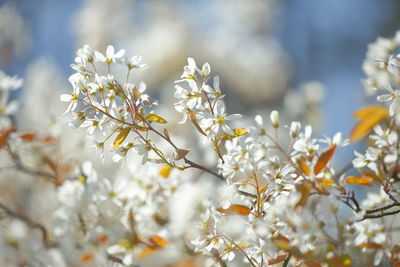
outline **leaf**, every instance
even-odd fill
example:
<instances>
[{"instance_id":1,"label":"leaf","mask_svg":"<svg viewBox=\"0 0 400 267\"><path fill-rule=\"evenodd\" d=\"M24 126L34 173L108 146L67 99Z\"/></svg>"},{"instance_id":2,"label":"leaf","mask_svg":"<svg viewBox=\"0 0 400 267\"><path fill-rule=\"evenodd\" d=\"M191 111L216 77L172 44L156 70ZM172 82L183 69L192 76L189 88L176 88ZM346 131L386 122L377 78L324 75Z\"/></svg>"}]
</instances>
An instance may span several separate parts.
<instances>
[{"instance_id":1,"label":"leaf","mask_svg":"<svg viewBox=\"0 0 400 267\"><path fill-rule=\"evenodd\" d=\"M30 142L34 141L37 137L37 134L35 133L25 133L27 134L20 135L20 137L23 141Z\"/></svg>"},{"instance_id":2,"label":"leaf","mask_svg":"<svg viewBox=\"0 0 400 267\"><path fill-rule=\"evenodd\" d=\"M165 124L163 123L167 123L167 121L161 117L155 114L149 114L144 118L147 120L155 122Z\"/></svg>"},{"instance_id":3,"label":"leaf","mask_svg":"<svg viewBox=\"0 0 400 267\"><path fill-rule=\"evenodd\" d=\"M268 265L273 265L279 263L283 261L287 258L288 254L279 254L281 255L276 255L278 256L274 259L268 259Z\"/></svg>"},{"instance_id":4,"label":"leaf","mask_svg":"<svg viewBox=\"0 0 400 267\"><path fill-rule=\"evenodd\" d=\"M226 208L227 209L221 208L217 208L216 210L227 215L238 215L243 216L247 215L251 213L251 209L246 206L242 205L233 204Z\"/></svg>"},{"instance_id":5,"label":"leaf","mask_svg":"<svg viewBox=\"0 0 400 267\"><path fill-rule=\"evenodd\" d=\"M382 245L372 242L368 243L363 243L359 245L358 246L358 247L363 248L375 249L379 249L382 248Z\"/></svg>"},{"instance_id":6,"label":"leaf","mask_svg":"<svg viewBox=\"0 0 400 267\"><path fill-rule=\"evenodd\" d=\"M143 259L147 258L152 255L152 254L158 250L160 249L158 248L148 246L146 247L138 253L137 258L139 259Z\"/></svg>"},{"instance_id":7,"label":"leaf","mask_svg":"<svg viewBox=\"0 0 400 267\"><path fill-rule=\"evenodd\" d=\"M80 259L81 264L82 263L86 263L90 261L94 258L94 254L90 253L86 253L82 255Z\"/></svg>"},{"instance_id":8,"label":"leaf","mask_svg":"<svg viewBox=\"0 0 400 267\"><path fill-rule=\"evenodd\" d=\"M336 146L335 144L333 145L323 152L322 152L317 161L314 167L314 174L316 175L322 171L326 166L331 159L336 148Z\"/></svg>"},{"instance_id":9,"label":"leaf","mask_svg":"<svg viewBox=\"0 0 400 267\"><path fill-rule=\"evenodd\" d=\"M233 133L235 134L231 135L230 135L226 133L223 133L221 137L224 141L225 140L231 139L242 136L248 133L248 130L245 128L235 128L234 130L233 128Z\"/></svg>"},{"instance_id":10,"label":"leaf","mask_svg":"<svg viewBox=\"0 0 400 267\"><path fill-rule=\"evenodd\" d=\"M366 177L350 176L346 178L346 183L349 184L354 184L366 186L371 186L370 182L374 181L374 179L370 177Z\"/></svg>"},{"instance_id":11,"label":"leaf","mask_svg":"<svg viewBox=\"0 0 400 267\"><path fill-rule=\"evenodd\" d=\"M299 190L301 194L301 196L297 203L296 202L295 208L298 208L300 206L304 206L309 196L309 192L311 191L311 185L307 184L303 185L302 185Z\"/></svg>"},{"instance_id":12,"label":"leaf","mask_svg":"<svg viewBox=\"0 0 400 267\"><path fill-rule=\"evenodd\" d=\"M355 125L350 134L349 138L352 143L359 140L366 136L373 128L383 120L389 117L389 114L386 108L381 106L369 106L361 109L357 111L352 116L361 120Z\"/></svg>"},{"instance_id":13,"label":"leaf","mask_svg":"<svg viewBox=\"0 0 400 267\"><path fill-rule=\"evenodd\" d=\"M168 241L165 239L159 236L153 236L149 238L149 241L153 244L154 244L155 247L163 248L168 246Z\"/></svg>"},{"instance_id":14,"label":"leaf","mask_svg":"<svg viewBox=\"0 0 400 267\"><path fill-rule=\"evenodd\" d=\"M0 133L0 148L1 148L8 143L7 142L7 141L10 134L15 131L15 127L11 127L11 128L5 130Z\"/></svg>"},{"instance_id":15,"label":"leaf","mask_svg":"<svg viewBox=\"0 0 400 267\"><path fill-rule=\"evenodd\" d=\"M327 187L332 187L334 185L334 181L330 179L326 178L317 178L316 180L324 186Z\"/></svg>"},{"instance_id":16,"label":"leaf","mask_svg":"<svg viewBox=\"0 0 400 267\"><path fill-rule=\"evenodd\" d=\"M187 156L186 155L191 151L188 149L176 149L176 154L175 159L178 160L179 160L183 158Z\"/></svg>"},{"instance_id":17,"label":"leaf","mask_svg":"<svg viewBox=\"0 0 400 267\"><path fill-rule=\"evenodd\" d=\"M310 170L306 163L304 159L299 158L297 161L298 166L300 170L301 170L304 175L309 176L310 174Z\"/></svg>"},{"instance_id":18,"label":"leaf","mask_svg":"<svg viewBox=\"0 0 400 267\"><path fill-rule=\"evenodd\" d=\"M202 129L198 123L196 119L195 114L194 112L190 111L189 114L190 119L192 123L195 127L202 135L207 136L207 135Z\"/></svg>"},{"instance_id":19,"label":"leaf","mask_svg":"<svg viewBox=\"0 0 400 267\"><path fill-rule=\"evenodd\" d=\"M167 179L167 177L168 179L173 168L171 165L166 165L162 167L159 172L159 175Z\"/></svg>"},{"instance_id":20,"label":"leaf","mask_svg":"<svg viewBox=\"0 0 400 267\"><path fill-rule=\"evenodd\" d=\"M113 146L113 148L116 148L120 146L126 138L128 135L130 131L130 128L128 127L126 128L122 128L114 141Z\"/></svg>"},{"instance_id":21,"label":"leaf","mask_svg":"<svg viewBox=\"0 0 400 267\"><path fill-rule=\"evenodd\" d=\"M383 183L384 181L384 179L373 172L368 170L359 170L359 171L363 176L370 177L375 181L380 182L378 183Z\"/></svg>"}]
</instances>

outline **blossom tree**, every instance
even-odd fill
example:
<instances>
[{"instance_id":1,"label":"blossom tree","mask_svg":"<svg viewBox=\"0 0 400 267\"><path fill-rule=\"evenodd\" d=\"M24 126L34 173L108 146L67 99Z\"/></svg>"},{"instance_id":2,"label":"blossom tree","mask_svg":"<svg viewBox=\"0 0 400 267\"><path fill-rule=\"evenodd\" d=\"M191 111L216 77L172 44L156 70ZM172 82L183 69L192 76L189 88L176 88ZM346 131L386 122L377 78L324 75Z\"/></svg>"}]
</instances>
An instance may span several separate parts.
<instances>
[{"instance_id":1,"label":"blossom tree","mask_svg":"<svg viewBox=\"0 0 400 267\"><path fill-rule=\"evenodd\" d=\"M400 212L399 178L400 80L400 56L396 54L400 41L399 32L393 39L380 38L369 46L363 67L367 77L363 84L369 94L378 93L376 105L363 107L352 114L358 121L347 138L339 132L332 137L317 137L311 126L297 121L284 121L275 109L267 119L259 115L250 120L228 111L219 77L212 74L210 63L198 65L193 58L189 58L181 76L176 78L174 95L176 102L170 106L161 104L146 91L146 83L137 79L137 72L151 72L138 55L126 56L125 49L117 50L110 44L104 53L85 45L76 52L75 62L71 66L74 72L69 78L72 90L59 99L67 104L63 117L68 117L71 128L85 128L85 133L75 137L62 135L64 131L24 130L13 117L18 108L16 100L10 100L10 93L22 86L23 80L0 72L0 148L2 174L15 183L12 190L3 190L0 199L0 226L7 231L0 231L0 261L3 265L62 266L303 266L400 266L398 216ZM336 162L336 151L361 140L366 140L364 152L355 152L351 163ZM82 158L83 150L102 160L100 164ZM179 113L180 121L176 123L167 116L166 108ZM180 134L175 128L183 124L191 125L187 136ZM103 171L101 166L115 162L111 172ZM31 209L24 207L26 197L32 198ZM88 148L80 143L81 139L90 144ZM28 197L25 193L27 186L32 187ZM371 188L363 198L364 188Z\"/></svg>"}]
</instances>

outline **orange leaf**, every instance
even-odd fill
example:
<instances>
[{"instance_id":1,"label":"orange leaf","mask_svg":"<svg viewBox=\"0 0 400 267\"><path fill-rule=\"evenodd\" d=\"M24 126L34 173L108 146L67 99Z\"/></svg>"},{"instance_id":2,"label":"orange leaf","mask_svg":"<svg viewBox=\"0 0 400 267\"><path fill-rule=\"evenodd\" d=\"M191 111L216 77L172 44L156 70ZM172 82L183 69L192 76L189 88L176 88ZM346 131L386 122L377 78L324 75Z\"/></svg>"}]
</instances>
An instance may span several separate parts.
<instances>
[{"instance_id":1,"label":"orange leaf","mask_svg":"<svg viewBox=\"0 0 400 267\"><path fill-rule=\"evenodd\" d=\"M287 258L288 254L279 254L281 255L276 255L278 256L274 259L268 259L268 265L273 265L279 263L283 261Z\"/></svg>"},{"instance_id":2,"label":"orange leaf","mask_svg":"<svg viewBox=\"0 0 400 267\"><path fill-rule=\"evenodd\" d=\"M169 165L166 165L162 167L159 172L159 175L167 179L168 178L169 178L171 172L173 167Z\"/></svg>"},{"instance_id":3,"label":"orange leaf","mask_svg":"<svg viewBox=\"0 0 400 267\"><path fill-rule=\"evenodd\" d=\"M381 106L369 106L361 109L357 111L352 116L361 120L355 125L350 134L349 138L351 142L357 141L361 139L367 135L370 131L372 129L383 120L390 116L387 109Z\"/></svg>"},{"instance_id":4,"label":"orange leaf","mask_svg":"<svg viewBox=\"0 0 400 267\"><path fill-rule=\"evenodd\" d=\"M25 141L28 142L30 142L36 139L37 135L36 133L27 133L22 135L21 134L20 138Z\"/></svg>"},{"instance_id":5,"label":"orange leaf","mask_svg":"<svg viewBox=\"0 0 400 267\"><path fill-rule=\"evenodd\" d=\"M158 250L160 249L155 247L150 247L148 246L146 247L138 253L137 258L139 259L143 259L147 258L151 255Z\"/></svg>"},{"instance_id":6,"label":"orange leaf","mask_svg":"<svg viewBox=\"0 0 400 267\"><path fill-rule=\"evenodd\" d=\"M4 146L5 145L6 145L8 138L11 133L15 131L15 127L11 127L13 128L10 128L1 132L0 135L0 148Z\"/></svg>"},{"instance_id":7,"label":"orange leaf","mask_svg":"<svg viewBox=\"0 0 400 267\"><path fill-rule=\"evenodd\" d=\"M359 245L358 246L358 247L363 248L375 249L379 249L382 248L382 245L372 242L368 243L363 243Z\"/></svg>"},{"instance_id":8,"label":"orange leaf","mask_svg":"<svg viewBox=\"0 0 400 267\"><path fill-rule=\"evenodd\" d=\"M90 253L86 253L82 255L80 259L81 264L82 263L86 263L90 261L94 258L94 254Z\"/></svg>"},{"instance_id":9,"label":"orange leaf","mask_svg":"<svg viewBox=\"0 0 400 267\"><path fill-rule=\"evenodd\" d=\"M149 238L149 241L157 247L163 248L168 246L168 241L163 238L159 236L153 236Z\"/></svg>"},{"instance_id":10,"label":"orange leaf","mask_svg":"<svg viewBox=\"0 0 400 267\"><path fill-rule=\"evenodd\" d=\"M346 183L349 184L354 184L366 186L371 186L370 181L371 183L374 179L370 177L363 177L351 176L346 178Z\"/></svg>"},{"instance_id":11,"label":"orange leaf","mask_svg":"<svg viewBox=\"0 0 400 267\"><path fill-rule=\"evenodd\" d=\"M316 180L324 186L327 187L332 187L334 185L334 181L330 179L326 178L317 178Z\"/></svg>"},{"instance_id":12,"label":"orange leaf","mask_svg":"<svg viewBox=\"0 0 400 267\"><path fill-rule=\"evenodd\" d=\"M302 186L301 187L299 190L301 194L301 196L297 203L296 202L295 208L299 207L300 206L304 206L309 196L309 193L311 189L311 186L307 184Z\"/></svg>"},{"instance_id":13,"label":"orange leaf","mask_svg":"<svg viewBox=\"0 0 400 267\"><path fill-rule=\"evenodd\" d=\"M384 179L373 172L368 170L359 170L359 171L363 176L370 177L375 181L380 182L378 183L383 183Z\"/></svg>"},{"instance_id":14,"label":"orange leaf","mask_svg":"<svg viewBox=\"0 0 400 267\"><path fill-rule=\"evenodd\" d=\"M314 174L316 175L322 171L331 159L336 148L336 146L335 144L333 145L323 152L322 152L317 161L314 167Z\"/></svg>"},{"instance_id":15,"label":"orange leaf","mask_svg":"<svg viewBox=\"0 0 400 267\"><path fill-rule=\"evenodd\" d=\"M228 215L240 215L242 216L250 214L251 212L250 208L246 207L248 206L232 204L232 205L225 209L221 208L217 208L217 211L224 213Z\"/></svg>"},{"instance_id":16,"label":"orange leaf","mask_svg":"<svg viewBox=\"0 0 400 267\"><path fill-rule=\"evenodd\" d=\"M309 176L310 174L310 170L306 163L304 159L298 159L297 162L298 165L300 170L301 170L304 175Z\"/></svg>"}]
</instances>

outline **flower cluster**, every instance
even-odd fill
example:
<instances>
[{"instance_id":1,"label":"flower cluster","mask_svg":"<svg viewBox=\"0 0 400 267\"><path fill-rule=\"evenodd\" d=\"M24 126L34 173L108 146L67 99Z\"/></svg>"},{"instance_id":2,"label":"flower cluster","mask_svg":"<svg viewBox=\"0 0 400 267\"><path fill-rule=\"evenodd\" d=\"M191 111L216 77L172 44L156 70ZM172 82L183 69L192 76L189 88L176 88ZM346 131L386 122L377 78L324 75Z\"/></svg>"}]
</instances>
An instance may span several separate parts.
<instances>
[{"instance_id":1,"label":"flower cluster","mask_svg":"<svg viewBox=\"0 0 400 267\"><path fill-rule=\"evenodd\" d=\"M29 132L16 129L12 117L17 107L15 101L10 101L10 92L22 86L22 80L0 73L0 149L3 168L12 168L19 190L4 193L4 199L0 199L0 247L0 263L25 265L29 263L57 266L106 266L112 264L116 266L246 266L261 267L279 264L283 266L341 266L400 265L396 225L400 205L399 176L400 162L399 149L398 72L400 56L393 53L396 46L396 39L380 39L370 47L364 67L367 75L366 87L387 91L377 101L387 102L388 106L370 106L359 109L352 115L359 120L347 139L340 132L331 137L318 137L313 134L313 127L304 122L287 120L276 110L271 111L268 119L258 115L244 128L235 128L241 114L227 114L218 76L213 77L208 62L199 68L191 57L175 87L175 110L183 116L181 123L190 122L196 135L205 140L190 149L181 147L182 136L167 129L167 121L156 106L158 102L147 94L145 82L134 80L136 71L147 68L140 56L126 57L124 49L117 51L110 45L104 54L86 45L78 51L72 68L76 71L69 79L73 92L61 95L61 100L68 103L65 114L71 127L87 129L82 137L90 137L104 162L109 146L114 161L124 160L125 164L109 173L101 167L109 163L69 158L70 151L61 149L62 137L45 130ZM342 168L338 168L337 151L367 137L365 152L355 152L354 160ZM5 205L11 194L32 199L32 204L24 209L18 208L19 204ZM371 188L364 198L360 197L360 189L366 186ZM190 160L207 157L215 154L207 163ZM210 149L209 143L213 149L209 154L202 154L202 149ZM313 83L314 90L320 92L320 85Z\"/></svg>"}]
</instances>

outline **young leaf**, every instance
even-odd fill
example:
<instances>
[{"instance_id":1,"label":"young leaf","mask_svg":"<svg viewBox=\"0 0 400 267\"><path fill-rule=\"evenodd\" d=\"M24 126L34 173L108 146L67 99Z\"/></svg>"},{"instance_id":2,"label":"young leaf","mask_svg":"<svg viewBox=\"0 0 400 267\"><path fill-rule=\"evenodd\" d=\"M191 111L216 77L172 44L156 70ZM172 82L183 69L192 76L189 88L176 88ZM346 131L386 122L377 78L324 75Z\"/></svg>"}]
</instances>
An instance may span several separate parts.
<instances>
[{"instance_id":1,"label":"young leaf","mask_svg":"<svg viewBox=\"0 0 400 267\"><path fill-rule=\"evenodd\" d=\"M356 111L352 116L361 120L353 128L349 137L350 141L354 142L359 140L366 136L373 128L383 120L390 116L386 108L381 106L369 106Z\"/></svg>"},{"instance_id":2,"label":"young leaf","mask_svg":"<svg viewBox=\"0 0 400 267\"><path fill-rule=\"evenodd\" d=\"M330 179L326 178L317 178L316 180L324 186L327 187L332 187L334 185L334 181Z\"/></svg>"},{"instance_id":3,"label":"young leaf","mask_svg":"<svg viewBox=\"0 0 400 267\"><path fill-rule=\"evenodd\" d=\"M227 215L237 215L244 216L250 214L251 212L250 208L246 207L248 206L233 204L226 208L227 209L221 208L217 208L217 212L218 211Z\"/></svg>"},{"instance_id":4,"label":"young leaf","mask_svg":"<svg viewBox=\"0 0 400 267\"><path fill-rule=\"evenodd\" d=\"M5 145L6 145L8 138L11 133L15 131L15 129L13 126L12 128L5 130L0 133L0 148L4 146Z\"/></svg>"},{"instance_id":5,"label":"young leaf","mask_svg":"<svg viewBox=\"0 0 400 267\"><path fill-rule=\"evenodd\" d=\"M268 259L268 265L273 265L281 262L285 260L288 256L288 254L280 254L275 257L277 258L272 259Z\"/></svg>"},{"instance_id":6,"label":"young leaf","mask_svg":"<svg viewBox=\"0 0 400 267\"><path fill-rule=\"evenodd\" d=\"M221 137L224 140L232 139L238 137L242 136L248 133L248 130L244 128L236 128L234 129L233 130L234 134L232 135L226 134L228 133L223 133Z\"/></svg>"},{"instance_id":7,"label":"young leaf","mask_svg":"<svg viewBox=\"0 0 400 267\"><path fill-rule=\"evenodd\" d=\"M363 177L351 176L346 178L346 183L349 184L354 184L366 186L371 186L370 182L374 181L374 179L370 177Z\"/></svg>"},{"instance_id":8,"label":"young leaf","mask_svg":"<svg viewBox=\"0 0 400 267\"><path fill-rule=\"evenodd\" d=\"M195 113L191 111L190 110L189 115L190 119L192 123L195 127L202 135L207 136L207 135L202 129L198 123L196 119Z\"/></svg>"},{"instance_id":9,"label":"young leaf","mask_svg":"<svg viewBox=\"0 0 400 267\"><path fill-rule=\"evenodd\" d=\"M167 123L167 121L161 117L155 114L148 114L145 118L146 120L155 122L165 124L163 123Z\"/></svg>"},{"instance_id":10,"label":"young leaf","mask_svg":"<svg viewBox=\"0 0 400 267\"><path fill-rule=\"evenodd\" d=\"M139 259L143 259L147 258L152 255L152 254L158 250L159 250L159 248L148 246L147 246L137 254L137 258Z\"/></svg>"},{"instance_id":11,"label":"young leaf","mask_svg":"<svg viewBox=\"0 0 400 267\"><path fill-rule=\"evenodd\" d=\"M116 148L120 146L126 138L128 135L130 131L130 128L128 127L126 128L122 128L114 141L113 146L113 148Z\"/></svg>"},{"instance_id":12,"label":"young leaf","mask_svg":"<svg viewBox=\"0 0 400 267\"><path fill-rule=\"evenodd\" d=\"M331 159L336 148L336 145L334 144L322 153L321 154L318 159L314 167L314 174L316 175L322 171L326 166Z\"/></svg>"},{"instance_id":13,"label":"young leaf","mask_svg":"<svg viewBox=\"0 0 400 267\"><path fill-rule=\"evenodd\" d=\"M163 248L168 246L168 241L163 238L159 236L151 236L149 239L150 242L156 247L158 247Z\"/></svg>"},{"instance_id":14,"label":"young leaf","mask_svg":"<svg viewBox=\"0 0 400 267\"><path fill-rule=\"evenodd\" d=\"M384 181L384 179L373 172L368 170L359 170L359 171L363 176L370 177L375 181L380 182L378 183L383 183Z\"/></svg>"},{"instance_id":15,"label":"young leaf","mask_svg":"<svg viewBox=\"0 0 400 267\"><path fill-rule=\"evenodd\" d=\"M173 167L169 165L166 165L162 167L159 172L159 175L167 179L168 178L169 178L171 172Z\"/></svg>"},{"instance_id":16,"label":"young leaf","mask_svg":"<svg viewBox=\"0 0 400 267\"><path fill-rule=\"evenodd\" d=\"M80 263L86 263L90 261L94 258L94 255L91 253L86 253L82 255L80 259Z\"/></svg>"},{"instance_id":17,"label":"young leaf","mask_svg":"<svg viewBox=\"0 0 400 267\"><path fill-rule=\"evenodd\" d=\"M300 170L301 170L304 175L309 176L310 174L310 170L306 163L304 159L299 158L297 161L298 166Z\"/></svg>"}]
</instances>

